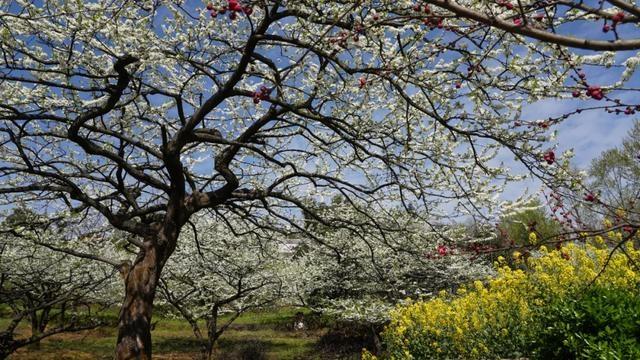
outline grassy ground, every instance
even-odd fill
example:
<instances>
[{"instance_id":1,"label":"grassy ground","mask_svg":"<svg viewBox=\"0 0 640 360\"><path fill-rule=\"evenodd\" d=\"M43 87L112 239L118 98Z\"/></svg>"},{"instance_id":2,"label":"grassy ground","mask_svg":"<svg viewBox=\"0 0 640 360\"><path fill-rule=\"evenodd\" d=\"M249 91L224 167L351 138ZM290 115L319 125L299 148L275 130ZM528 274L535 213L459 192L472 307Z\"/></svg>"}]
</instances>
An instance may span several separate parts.
<instances>
[{"instance_id":1,"label":"grassy ground","mask_svg":"<svg viewBox=\"0 0 640 360\"><path fill-rule=\"evenodd\" d=\"M270 311L250 312L239 317L220 339L217 345L216 359L255 359L256 355L251 354L261 353L268 359L359 359L358 352L338 355L320 346L323 337L329 330L325 327L317 327L303 332L291 330L291 325L298 309L285 308ZM14 360L95 359L112 359L116 335L116 328L100 328L94 330L68 334L61 334L43 340L38 348L31 347L21 349L8 358ZM154 359L173 359L178 360L195 358L199 351L199 344L195 338L187 322L180 320L154 317L154 321L158 321L152 333ZM29 330L26 325L20 328L20 335L29 335ZM0 318L0 329L8 320Z\"/></svg>"}]
</instances>

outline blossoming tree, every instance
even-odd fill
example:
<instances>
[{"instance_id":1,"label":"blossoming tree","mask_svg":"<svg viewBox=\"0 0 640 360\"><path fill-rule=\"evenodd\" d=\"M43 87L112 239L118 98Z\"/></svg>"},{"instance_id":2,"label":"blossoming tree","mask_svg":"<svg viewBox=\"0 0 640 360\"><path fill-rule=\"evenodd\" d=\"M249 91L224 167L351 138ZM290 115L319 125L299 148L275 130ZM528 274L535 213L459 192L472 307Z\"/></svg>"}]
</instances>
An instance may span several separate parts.
<instances>
[{"instance_id":1,"label":"blossoming tree","mask_svg":"<svg viewBox=\"0 0 640 360\"><path fill-rule=\"evenodd\" d=\"M388 321L390 311L399 301L431 294L443 289L455 289L459 284L487 276L492 273L492 268L480 254L480 250L485 249L493 238L472 238L461 224L440 224L430 228L414 218L399 211L387 220L379 223L388 230L382 233L368 227L361 214L352 210L350 205L340 201L320 209L321 213L333 212L355 223L362 223L358 233L343 229L319 228L318 224L312 222L308 225L312 233L321 236L328 246L318 247L301 240L296 249L289 273L296 274L287 283L288 291L293 293L292 299L298 298L302 305L325 313L334 314L344 319L376 326Z\"/></svg>"},{"instance_id":2,"label":"blossoming tree","mask_svg":"<svg viewBox=\"0 0 640 360\"><path fill-rule=\"evenodd\" d=\"M30 345L38 345L40 340L59 333L90 329L106 324L99 317L100 311L117 303L113 296L121 292L114 267L97 262L84 259L47 247L49 243L60 244L59 238L66 235L47 226L47 221L19 207L0 227L0 303L8 307L11 318L0 330L0 358L5 358L19 348ZM31 332L30 336L18 335L18 327L25 319L30 324ZM86 241L78 242L67 238L66 243L76 248L88 245Z\"/></svg>"},{"instance_id":3,"label":"blossoming tree","mask_svg":"<svg viewBox=\"0 0 640 360\"><path fill-rule=\"evenodd\" d=\"M227 233L224 227L212 217L197 221L194 228L189 228L183 233L173 256L167 263L159 284L159 300L171 306L174 314L188 321L196 337L203 342L203 358L211 359L214 344L227 328L245 311L256 309L278 304L283 297L283 279L284 261L291 261L291 254L284 252L278 242L271 240L266 232L262 238L251 233L247 235ZM198 321L204 321L206 333L201 330ZM225 314L229 316L221 321L220 316Z\"/></svg>"},{"instance_id":4,"label":"blossoming tree","mask_svg":"<svg viewBox=\"0 0 640 360\"><path fill-rule=\"evenodd\" d=\"M208 3L161 0L75 1L59 0L42 2L0 1L0 170L3 204L15 204L18 198L43 212L100 215L111 227L129 234L127 240L139 253L125 275L126 293L121 310L116 355L118 359L151 358L150 331L153 301L162 271L177 245L181 230L200 210L211 209L220 215L239 214L258 227L304 232L301 213L314 213L305 207L306 199L321 200L341 193L358 213L369 214L364 220L383 232L378 217L392 216L385 209L392 203L439 220L472 214L481 218L496 209L495 195L503 182L519 177L493 160L500 148L510 152L532 173L545 179L564 172L560 155L544 145L550 128L573 113L551 118L522 118L522 105L546 98L580 97L600 102L592 108L612 107L634 112L637 106L616 98L638 63L637 58L603 53L586 57L568 47L614 51L640 48L640 40L630 39L638 14L637 7L621 0L609 0L610 8L569 1L505 3L439 1L340 1L218 0ZM593 39L578 39L569 35L572 23L605 22L609 30ZM591 80L589 69L613 65L625 67L619 82L602 85ZM314 217L325 225L357 231L358 225L338 216Z\"/></svg>"}]
</instances>

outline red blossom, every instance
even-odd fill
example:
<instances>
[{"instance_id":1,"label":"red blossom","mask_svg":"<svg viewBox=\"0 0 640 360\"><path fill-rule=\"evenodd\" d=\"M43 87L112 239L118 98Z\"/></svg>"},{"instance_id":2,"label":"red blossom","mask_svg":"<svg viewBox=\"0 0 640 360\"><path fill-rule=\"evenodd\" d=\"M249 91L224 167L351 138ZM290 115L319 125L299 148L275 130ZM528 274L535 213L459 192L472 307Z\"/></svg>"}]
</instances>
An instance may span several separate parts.
<instances>
[{"instance_id":1,"label":"red blossom","mask_svg":"<svg viewBox=\"0 0 640 360\"><path fill-rule=\"evenodd\" d=\"M262 100L267 100L269 97L269 90L266 86L262 85L260 88L253 93L253 101L256 105L257 104Z\"/></svg>"},{"instance_id":2,"label":"red blossom","mask_svg":"<svg viewBox=\"0 0 640 360\"><path fill-rule=\"evenodd\" d=\"M244 11L241 5L239 4L237 0L228 0L228 6L229 10L236 12Z\"/></svg>"},{"instance_id":3,"label":"red blossom","mask_svg":"<svg viewBox=\"0 0 640 360\"><path fill-rule=\"evenodd\" d=\"M367 83L367 81L365 77L360 77L359 80L359 88L361 89L365 87Z\"/></svg>"},{"instance_id":4,"label":"red blossom","mask_svg":"<svg viewBox=\"0 0 640 360\"><path fill-rule=\"evenodd\" d=\"M604 96L602 89L598 86L596 86L592 85L587 88L586 94L596 100L601 100Z\"/></svg>"},{"instance_id":5,"label":"red blossom","mask_svg":"<svg viewBox=\"0 0 640 360\"><path fill-rule=\"evenodd\" d=\"M625 16L623 12L621 11L617 13L612 17L612 21L613 21L615 25L615 23L623 21Z\"/></svg>"},{"instance_id":6,"label":"red blossom","mask_svg":"<svg viewBox=\"0 0 640 360\"><path fill-rule=\"evenodd\" d=\"M548 163L546 164L552 165L555 161L555 154L552 150L548 150L543 156L543 159Z\"/></svg>"}]
</instances>

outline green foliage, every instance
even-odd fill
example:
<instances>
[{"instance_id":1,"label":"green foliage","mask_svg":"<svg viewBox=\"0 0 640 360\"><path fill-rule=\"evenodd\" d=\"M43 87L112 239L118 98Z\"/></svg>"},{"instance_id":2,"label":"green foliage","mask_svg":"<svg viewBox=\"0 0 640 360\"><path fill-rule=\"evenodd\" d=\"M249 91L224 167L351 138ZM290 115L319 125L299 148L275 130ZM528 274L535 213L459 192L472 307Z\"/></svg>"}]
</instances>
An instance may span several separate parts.
<instances>
[{"instance_id":1,"label":"green foliage","mask_svg":"<svg viewBox=\"0 0 640 360\"><path fill-rule=\"evenodd\" d=\"M640 297L638 293L619 289L610 289L603 287L594 287L589 289L580 297L560 298L542 309L539 314L542 327L532 349L536 359L640 359Z\"/></svg>"},{"instance_id":2,"label":"green foliage","mask_svg":"<svg viewBox=\"0 0 640 360\"><path fill-rule=\"evenodd\" d=\"M499 227L501 231L500 238L501 242L505 244L510 244L512 240L514 245L525 245L530 243L529 236L531 232L535 232L538 240L549 238L560 233L561 229L560 225L548 216L539 200L534 200L529 205L529 209L502 218Z\"/></svg>"}]
</instances>

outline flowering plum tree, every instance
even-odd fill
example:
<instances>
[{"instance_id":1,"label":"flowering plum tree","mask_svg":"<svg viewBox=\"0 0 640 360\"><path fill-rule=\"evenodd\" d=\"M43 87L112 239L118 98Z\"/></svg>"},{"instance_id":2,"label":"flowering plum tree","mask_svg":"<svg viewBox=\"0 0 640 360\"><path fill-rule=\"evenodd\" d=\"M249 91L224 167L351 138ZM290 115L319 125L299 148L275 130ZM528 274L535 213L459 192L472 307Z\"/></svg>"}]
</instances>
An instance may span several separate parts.
<instances>
[{"instance_id":1,"label":"flowering plum tree","mask_svg":"<svg viewBox=\"0 0 640 360\"><path fill-rule=\"evenodd\" d=\"M188 321L196 337L203 342L203 358L207 359L211 358L214 344L227 328L245 311L276 304L282 298L284 261L290 260L291 255L282 251L277 241L264 237L259 237L250 232L246 235L228 233L221 223L212 221L216 218L205 218L183 232L174 254L166 265L159 284L159 300L170 305L174 309L174 313ZM206 326L204 335L197 321L204 321ZM230 315L221 322L219 317L225 314Z\"/></svg>"},{"instance_id":2,"label":"flowering plum tree","mask_svg":"<svg viewBox=\"0 0 640 360\"><path fill-rule=\"evenodd\" d=\"M637 22L637 7L620 0L608 0L614 8L590 7L582 2L504 2L406 1L342 1L218 0L206 3L171 0L0 1L0 170L3 204L15 204L19 199L40 211L99 215L115 229L132 235L125 237L139 254L125 273L125 295L120 316L116 358L151 358L151 311L162 270L177 246L180 232L194 215L211 208L222 219L231 214L241 215L254 226L303 233L303 212L325 225L357 232L363 220L382 233L385 229L379 220L393 215L387 208L392 204L436 222L471 214L482 218L496 209L495 197L504 181L520 178L493 160L500 148L510 152L534 174L545 179L564 174L565 157L544 145L550 128L576 112L557 117L525 119L521 115L523 105L547 98L578 98L601 102L591 108L637 109L617 96L637 66L638 57L607 52L584 55L565 46L598 50L640 49L640 40L629 39ZM322 201L340 193L356 212L367 215L356 224L337 215L322 217L307 208L307 200ZM583 21L597 21L610 26L605 39L578 39L564 34ZM590 79L591 70L613 65L624 67L619 82L603 85Z\"/></svg>"},{"instance_id":3,"label":"flowering plum tree","mask_svg":"<svg viewBox=\"0 0 640 360\"><path fill-rule=\"evenodd\" d=\"M352 210L349 204L339 202L321 210L322 213L335 212L344 218L363 225L357 233L342 229L312 229L314 234L320 233L328 246L318 247L302 242L297 247L294 259L289 265L296 269L288 271L297 275L287 282L288 287L305 306L346 319L379 326L388 320L390 310L401 300L432 294L443 289L454 289L458 284L485 277L492 273L492 267L474 249L483 249L491 238L470 238L465 227L458 224L440 224L430 228L408 215L400 212L379 223L387 229L383 233L370 229L360 213Z\"/></svg>"}]
</instances>

